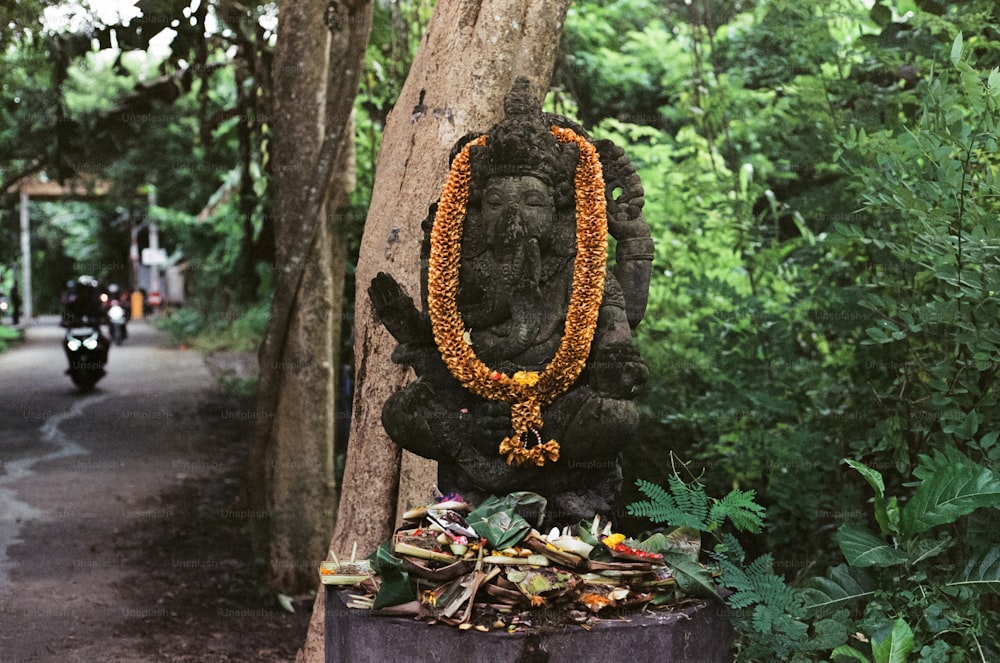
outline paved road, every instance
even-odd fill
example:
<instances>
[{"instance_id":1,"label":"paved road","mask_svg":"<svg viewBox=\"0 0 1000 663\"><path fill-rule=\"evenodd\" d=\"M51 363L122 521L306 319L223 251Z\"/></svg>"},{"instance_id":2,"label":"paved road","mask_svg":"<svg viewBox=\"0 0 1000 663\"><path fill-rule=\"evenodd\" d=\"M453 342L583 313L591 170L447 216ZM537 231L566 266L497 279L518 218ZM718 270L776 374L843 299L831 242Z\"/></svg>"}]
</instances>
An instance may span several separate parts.
<instances>
[{"instance_id":1,"label":"paved road","mask_svg":"<svg viewBox=\"0 0 1000 663\"><path fill-rule=\"evenodd\" d=\"M190 479L211 474L214 469L211 444L213 431L226 424L227 412L219 410L213 382L198 352L165 348L163 334L141 321L131 323L126 344L111 348L107 374L91 393L81 395L64 373L67 364L60 345L62 333L55 318L44 318L27 329L26 342L0 356L0 661L135 660L128 656L134 645L125 639L99 649L75 648L74 641L91 641L141 609L123 602L115 585L135 576L136 568L125 568L128 552L114 548L115 535L125 529L170 515L160 512L159 495ZM109 649L121 651L120 657L109 658Z\"/></svg>"}]
</instances>

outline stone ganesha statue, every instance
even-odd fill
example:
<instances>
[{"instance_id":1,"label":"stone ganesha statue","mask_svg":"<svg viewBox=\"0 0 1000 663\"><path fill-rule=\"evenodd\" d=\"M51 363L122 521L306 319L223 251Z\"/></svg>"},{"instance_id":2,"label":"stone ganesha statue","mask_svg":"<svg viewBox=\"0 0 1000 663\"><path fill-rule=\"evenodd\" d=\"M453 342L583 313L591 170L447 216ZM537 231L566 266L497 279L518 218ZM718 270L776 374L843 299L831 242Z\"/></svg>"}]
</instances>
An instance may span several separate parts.
<instances>
[{"instance_id":1,"label":"stone ganesha statue","mask_svg":"<svg viewBox=\"0 0 1000 663\"><path fill-rule=\"evenodd\" d=\"M453 147L448 182L422 225L425 235L421 253L422 306L419 310L391 276L379 273L368 290L378 317L399 343L392 360L413 367L418 379L386 401L381 418L390 437L404 448L439 462L439 489L459 493L472 502L518 490L533 491L547 497L546 524L567 524L599 514L609 515L622 484L619 453L631 437L640 419L633 399L649 374L631 338L645 311L653 254L649 228L641 213L643 193L639 178L622 150L609 141L592 141L580 126L561 116L542 112L525 79L519 79L504 101L505 118L484 135L468 134ZM607 269L608 233L615 239L615 265Z\"/></svg>"}]
</instances>

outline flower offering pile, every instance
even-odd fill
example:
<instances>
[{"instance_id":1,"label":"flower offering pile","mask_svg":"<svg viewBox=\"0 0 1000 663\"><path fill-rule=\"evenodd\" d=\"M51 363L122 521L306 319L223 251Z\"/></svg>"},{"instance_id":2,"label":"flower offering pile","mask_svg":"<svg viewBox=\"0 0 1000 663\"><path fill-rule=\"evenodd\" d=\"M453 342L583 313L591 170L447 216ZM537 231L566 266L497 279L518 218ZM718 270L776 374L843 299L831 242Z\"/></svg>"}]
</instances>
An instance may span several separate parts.
<instances>
[{"instance_id":1,"label":"flower offering pile","mask_svg":"<svg viewBox=\"0 0 1000 663\"><path fill-rule=\"evenodd\" d=\"M524 492L490 498L475 508L455 495L405 513L403 526L362 564L345 565L341 573L334 562L325 562L320 575L325 584L352 585L350 607L371 610L377 614L408 616L465 629L517 631L558 624L589 624L599 619L619 619L651 608L680 608L702 596L715 594L712 572L698 562L699 532L682 528L669 534L656 534L641 542L628 538L597 517L574 528L553 529L543 534L530 525L527 518L543 519L545 499L533 493Z\"/></svg>"}]
</instances>

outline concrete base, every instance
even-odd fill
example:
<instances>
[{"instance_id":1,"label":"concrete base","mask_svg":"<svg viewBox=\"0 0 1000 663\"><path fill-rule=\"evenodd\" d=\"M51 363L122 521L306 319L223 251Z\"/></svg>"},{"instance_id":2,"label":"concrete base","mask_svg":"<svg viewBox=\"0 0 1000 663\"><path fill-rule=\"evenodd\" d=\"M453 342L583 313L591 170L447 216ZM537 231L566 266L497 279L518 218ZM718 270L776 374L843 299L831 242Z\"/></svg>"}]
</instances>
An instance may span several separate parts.
<instances>
[{"instance_id":1,"label":"concrete base","mask_svg":"<svg viewBox=\"0 0 1000 663\"><path fill-rule=\"evenodd\" d=\"M346 608L347 592L327 586L325 625L326 663L440 662L444 663L488 661L494 663L584 663L590 661L623 661L629 663L726 663L732 660L731 649L733 633L723 607L717 603L706 602L674 612L658 611L630 617L625 621L609 620L598 622L589 631L579 626L568 626L532 633L462 631L447 625L432 625L413 619L370 615L367 611Z\"/></svg>"}]
</instances>

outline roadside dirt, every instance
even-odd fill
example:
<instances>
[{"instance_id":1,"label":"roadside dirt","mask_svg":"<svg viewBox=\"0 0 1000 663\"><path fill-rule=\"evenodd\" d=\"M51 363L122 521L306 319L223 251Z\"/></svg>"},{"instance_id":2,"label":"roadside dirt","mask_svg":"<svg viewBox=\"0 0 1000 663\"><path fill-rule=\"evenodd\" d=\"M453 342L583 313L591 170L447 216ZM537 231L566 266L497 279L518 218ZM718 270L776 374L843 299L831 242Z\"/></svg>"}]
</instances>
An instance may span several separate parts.
<instances>
[{"instance_id":1,"label":"roadside dirt","mask_svg":"<svg viewBox=\"0 0 1000 663\"><path fill-rule=\"evenodd\" d=\"M247 449L244 438L233 440L226 450L229 466L160 495L155 500L156 508L177 516L137 528L121 536L115 546L131 553L130 564L145 571L124 581L119 588L130 605L137 605L117 629L120 636L142 633L141 654L157 660L204 662L292 661L305 636L312 602L299 599L292 615L279 606L276 596L263 586L263 564L252 555L246 513L239 501L240 474Z\"/></svg>"},{"instance_id":2,"label":"roadside dirt","mask_svg":"<svg viewBox=\"0 0 1000 663\"><path fill-rule=\"evenodd\" d=\"M263 561L253 555L249 526L256 516L240 503L241 482L250 441L249 405L220 393L199 354L165 347L158 331L136 325L125 346L113 349L108 375L91 395L79 396L62 373L63 358L46 329L30 329L27 343L0 356L0 590L0 663L52 662L121 663L207 663L291 661L305 638L312 597L296 597L290 614L263 584Z\"/></svg>"}]
</instances>

